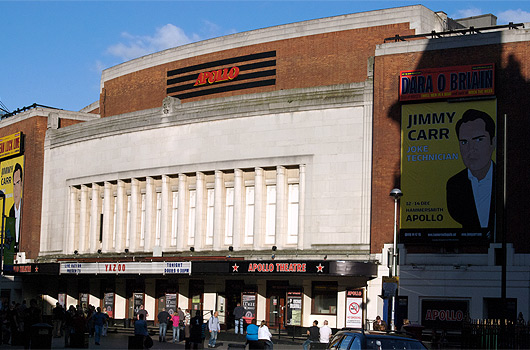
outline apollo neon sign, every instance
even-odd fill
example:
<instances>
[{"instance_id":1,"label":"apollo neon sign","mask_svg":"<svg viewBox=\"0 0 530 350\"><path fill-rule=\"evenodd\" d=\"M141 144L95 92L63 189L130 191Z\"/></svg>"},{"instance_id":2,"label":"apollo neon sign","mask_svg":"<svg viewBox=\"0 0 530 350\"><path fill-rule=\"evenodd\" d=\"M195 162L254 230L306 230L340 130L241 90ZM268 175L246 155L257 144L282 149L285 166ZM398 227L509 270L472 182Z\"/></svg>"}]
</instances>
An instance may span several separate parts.
<instances>
[{"instance_id":1,"label":"apollo neon sign","mask_svg":"<svg viewBox=\"0 0 530 350\"><path fill-rule=\"evenodd\" d=\"M234 67L205 72L200 73L197 78L194 86L199 86L207 84L212 84L221 82L230 81L234 79L238 76L240 71L238 67L234 66Z\"/></svg>"}]
</instances>

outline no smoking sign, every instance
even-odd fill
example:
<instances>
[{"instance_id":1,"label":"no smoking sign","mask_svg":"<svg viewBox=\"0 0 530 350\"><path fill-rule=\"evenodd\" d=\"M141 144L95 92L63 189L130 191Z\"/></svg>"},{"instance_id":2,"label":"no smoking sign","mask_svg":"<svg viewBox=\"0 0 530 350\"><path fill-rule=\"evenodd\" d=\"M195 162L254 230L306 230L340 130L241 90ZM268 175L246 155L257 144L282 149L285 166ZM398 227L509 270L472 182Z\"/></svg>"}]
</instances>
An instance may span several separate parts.
<instances>
[{"instance_id":1,"label":"no smoking sign","mask_svg":"<svg viewBox=\"0 0 530 350\"><path fill-rule=\"evenodd\" d=\"M353 302L349 304L349 312L354 315L358 313L360 310L360 305L355 302Z\"/></svg>"}]
</instances>

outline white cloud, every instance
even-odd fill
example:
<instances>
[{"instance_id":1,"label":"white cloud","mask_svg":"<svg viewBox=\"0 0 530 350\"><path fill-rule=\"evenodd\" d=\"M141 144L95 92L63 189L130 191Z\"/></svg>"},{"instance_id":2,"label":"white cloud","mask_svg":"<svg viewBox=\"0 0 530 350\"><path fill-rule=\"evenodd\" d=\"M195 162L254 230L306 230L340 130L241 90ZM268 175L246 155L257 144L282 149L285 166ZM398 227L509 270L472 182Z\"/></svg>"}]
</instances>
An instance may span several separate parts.
<instances>
[{"instance_id":1,"label":"white cloud","mask_svg":"<svg viewBox=\"0 0 530 350\"><path fill-rule=\"evenodd\" d=\"M121 42L117 44L110 46L107 50L111 55L116 56L126 61L132 59L148 54L164 50L169 48L191 43L189 42L200 40L197 35L192 35L191 38L180 28L172 24L166 24L166 25L156 30L155 34L151 36L145 35L135 35L125 32L121 34L125 42Z\"/></svg>"},{"instance_id":2,"label":"white cloud","mask_svg":"<svg viewBox=\"0 0 530 350\"><path fill-rule=\"evenodd\" d=\"M529 12L519 9L515 10L508 10L501 12L497 14L498 20L498 24L507 24L510 22L518 23L525 22L530 22L530 12Z\"/></svg>"},{"instance_id":3,"label":"white cloud","mask_svg":"<svg viewBox=\"0 0 530 350\"><path fill-rule=\"evenodd\" d=\"M482 10L478 8L467 8L469 9L465 9L459 10L457 11L456 15L452 16L453 19L458 19L471 17L481 15L483 14Z\"/></svg>"}]
</instances>

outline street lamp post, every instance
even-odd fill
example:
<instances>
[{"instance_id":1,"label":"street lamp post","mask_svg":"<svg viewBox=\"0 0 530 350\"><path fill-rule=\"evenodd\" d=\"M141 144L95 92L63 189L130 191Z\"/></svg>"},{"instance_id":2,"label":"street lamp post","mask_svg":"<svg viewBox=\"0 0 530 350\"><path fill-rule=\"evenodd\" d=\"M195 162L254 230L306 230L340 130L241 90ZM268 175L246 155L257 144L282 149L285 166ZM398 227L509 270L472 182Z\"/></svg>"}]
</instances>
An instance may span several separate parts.
<instances>
[{"instance_id":1,"label":"street lamp post","mask_svg":"<svg viewBox=\"0 0 530 350\"><path fill-rule=\"evenodd\" d=\"M394 199L395 204L394 217L394 231L393 240L392 263L392 269L390 272L391 277L398 277L398 267L397 269L398 264L397 255L397 228L398 202L400 198L403 194L399 188L395 188L389 193ZM392 329L396 330L395 319L395 315L396 301L397 288L395 293L392 299L391 324Z\"/></svg>"}]
</instances>

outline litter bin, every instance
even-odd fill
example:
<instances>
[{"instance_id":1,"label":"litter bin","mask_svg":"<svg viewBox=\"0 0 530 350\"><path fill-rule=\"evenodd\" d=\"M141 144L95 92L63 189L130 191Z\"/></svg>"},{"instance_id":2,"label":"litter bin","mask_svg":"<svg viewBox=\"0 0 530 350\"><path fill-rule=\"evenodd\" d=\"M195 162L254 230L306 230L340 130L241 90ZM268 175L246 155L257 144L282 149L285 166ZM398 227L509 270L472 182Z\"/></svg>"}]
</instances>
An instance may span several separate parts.
<instances>
[{"instance_id":1,"label":"litter bin","mask_svg":"<svg viewBox=\"0 0 530 350\"><path fill-rule=\"evenodd\" d=\"M49 324L43 323L38 323L31 326L30 339L30 349L51 349L52 338L52 334L53 326Z\"/></svg>"}]
</instances>

